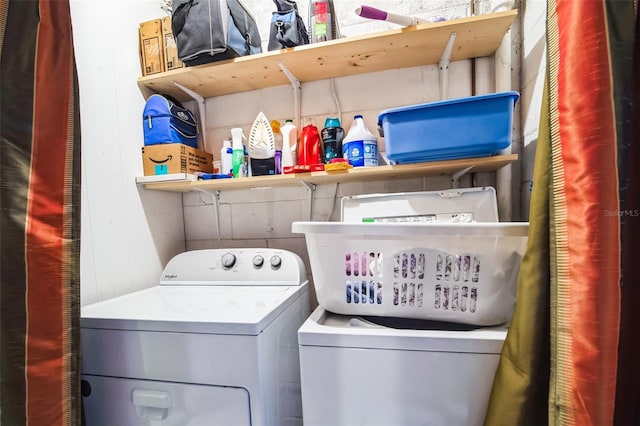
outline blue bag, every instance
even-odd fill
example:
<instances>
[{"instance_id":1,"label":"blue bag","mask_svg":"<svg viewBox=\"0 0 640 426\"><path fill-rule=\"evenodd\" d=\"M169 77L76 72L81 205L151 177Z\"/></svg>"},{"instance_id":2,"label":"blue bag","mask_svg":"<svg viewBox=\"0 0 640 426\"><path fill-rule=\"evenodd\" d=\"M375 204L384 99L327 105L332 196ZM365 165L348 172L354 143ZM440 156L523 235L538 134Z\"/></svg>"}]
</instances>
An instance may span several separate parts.
<instances>
[{"instance_id":1,"label":"blue bag","mask_svg":"<svg viewBox=\"0 0 640 426\"><path fill-rule=\"evenodd\" d=\"M194 116L191 111L185 108L176 100L157 94L150 96L146 102L143 114L144 145L151 145L169 143L181 143L197 149L197 124Z\"/></svg>"}]
</instances>

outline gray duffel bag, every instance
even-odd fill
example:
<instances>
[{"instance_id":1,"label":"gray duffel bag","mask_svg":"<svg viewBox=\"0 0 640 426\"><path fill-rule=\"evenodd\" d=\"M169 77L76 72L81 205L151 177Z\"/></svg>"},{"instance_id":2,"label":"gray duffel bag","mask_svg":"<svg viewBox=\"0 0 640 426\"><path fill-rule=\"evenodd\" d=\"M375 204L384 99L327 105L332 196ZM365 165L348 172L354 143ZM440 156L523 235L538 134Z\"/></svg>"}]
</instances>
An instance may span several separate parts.
<instances>
[{"instance_id":1,"label":"gray duffel bag","mask_svg":"<svg viewBox=\"0 0 640 426\"><path fill-rule=\"evenodd\" d=\"M237 0L172 0L172 30L176 43L179 59L189 66L228 59L262 52L261 41L257 25L254 19L244 6Z\"/></svg>"}]
</instances>

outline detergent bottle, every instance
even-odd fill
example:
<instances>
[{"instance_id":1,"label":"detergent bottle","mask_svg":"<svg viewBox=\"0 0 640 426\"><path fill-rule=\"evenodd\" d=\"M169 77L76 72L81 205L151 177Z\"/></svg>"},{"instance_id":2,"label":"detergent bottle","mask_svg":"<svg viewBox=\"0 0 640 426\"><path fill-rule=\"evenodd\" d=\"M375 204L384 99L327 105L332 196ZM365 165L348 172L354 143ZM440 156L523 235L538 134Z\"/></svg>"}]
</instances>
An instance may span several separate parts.
<instances>
[{"instance_id":1,"label":"detergent bottle","mask_svg":"<svg viewBox=\"0 0 640 426\"><path fill-rule=\"evenodd\" d=\"M282 153L283 137L281 131L281 126L280 122L276 120L272 120L270 124L271 124L272 131L274 136L275 144L275 174L282 174L281 158L282 160Z\"/></svg>"},{"instance_id":2,"label":"detergent bottle","mask_svg":"<svg viewBox=\"0 0 640 426\"><path fill-rule=\"evenodd\" d=\"M232 165L233 177L237 178L241 177L242 172L244 168L244 153L243 138L245 138L242 128L231 128L232 140Z\"/></svg>"},{"instance_id":3,"label":"detergent bottle","mask_svg":"<svg viewBox=\"0 0 640 426\"><path fill-rule=\"evenodd\" d=\"M297 128L291 119L287 119L284 126L282 126L280 130L283 139L282 146L281 166L284 171L284 168L296 165L297 155Z\"/></svg>"},{"instance_id":4,"label":"detergent bottle","mask_svg":"<svg viewBox=\"0 0 640 426\"><path fill-rule=\"evenodd\" d=\"M343 158L347 159L351 165L355 167L370 166L378 166L378 160L377 138L369 131L364 122L362 115L355 115L354 120L349 130L342 143Z\"/></svg>"},{"instance_id":5,"label":"detergent bottle","mask_svg":"<svg viewBox=\"0 0 640 426\"><path fill-rule=\"evenodd\" d=\"M324 156L323 147L317 127L311 123L303 127L300 137L300 146L298 152L298 165L311 165L324 163Z\"/></svg>"},{"instance_id":6,"label":"detergent bottle","mask_svg":"<svg viewBox=\"0 0 640 426\"><path fill-rule=\"evenodd\" d=\"M322 130L321 133L324 149L324 162L328 163L335 158L342 158L342 141L344 137L344 129L341 127L339 118L327 118L325 121L325 126Z\"/></svg>"}]
</instances>

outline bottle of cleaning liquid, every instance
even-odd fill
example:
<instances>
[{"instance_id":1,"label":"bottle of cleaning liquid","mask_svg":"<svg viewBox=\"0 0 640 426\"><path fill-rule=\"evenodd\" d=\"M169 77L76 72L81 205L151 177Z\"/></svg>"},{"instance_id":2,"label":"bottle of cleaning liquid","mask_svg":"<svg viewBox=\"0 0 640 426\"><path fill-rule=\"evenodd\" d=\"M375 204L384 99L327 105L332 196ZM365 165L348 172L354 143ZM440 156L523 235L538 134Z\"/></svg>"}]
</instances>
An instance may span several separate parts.
<instances>
[{"instance_id":1,"label":"bottle of cleaning liquid","mask_svg":"<svg viewBox=\"0 0 640 426\"><path fill-rule=\"evenodd\" d=\"M281 131L283 140L282 149L281 166L284 171L284 168L296 165L297 153L297 128L291 119L287 119L284 126L282 126Z\"/></svg>"},{"instance_id":2,"label":"bottle of cleaning liquid","mask_svg":"<svg viewBox=\"0 0 640 426\"><path fill-rule=\"evenodd\" d=\"M378 166L378 160L377 138L369 131L364 122L362 115L355 115L354 120L349 130L342 143L343 158L347 159L351 165L355 167L370 166Z\"/></svg>"},{"instance_id":3,"label":"bottle of cleaning liquid","mask_svg":"<svg viewBox=\"0 0 640 426\"><path fill-rule=\"evenodd\" d=\"M220 173L223 174L231 175L233 170L232 153L233 151L231 147L231 142L228 140L224 140L223 145L220 152L221 156L221 168Z\"/></svg>"},{"instance_id":4,"label":"bottle of cleaning liquid","mask_svg":"<svg viewBox=\"0 0 640 426\"><path fill-rule=\"evenodd\" d=\"M324 148L324 162L328 163L335 158L342 158L342 141L344 137L344 129L341 127L339 118L327 118L325 121L325 126L321 132L321 136Z\"/></svg>"},{"instance_id":5,"label":"bottle of cleaning liquid","mask_svg":"<svg viewBox=\"0 0 640 426\"><path fill-rule=\"evenodd\" d=\"M324 156L323 147L317 127L313 124L309 124L304 126L301 132L300 139L300 146L298 152L298 165L310 165L319 164L324 162Z\"/></svg>"},{"instance_id":6,"label":"bottle of cleaning liquid","mask_svg":"<svg viewBox=\"0 0 640 426\"><path fill-rule=\"evenodd\" d=\"M282 174L281 161L282 155L283 137L281 133L281 127L280 122L276 120L272 120L270 124L271 124L272 131L274 136L275 144L275 174Z\"/></svg>"},{"instance_id":7,"label":"bottle of cleaning liquid","mask_svg":"<svg viewBox=\"0 0 640 426\"><path fill-rule=\"evenodd\" d=\"M309 22L310 42L315 43L335 39L337 38L337 27L333 2L332 0L310 0L309 5Z\"/></svg>"},{"instance_id":8,"label":"bottle of cleaning liquid","mask_svg":"<svg viewBox=\"0 0 640 426\"><path fill-rule=\"evenodd\" d=\"M242 128L231 128L232 142L232 166L233 178L240 178L243 170L244 160L244 153L243 138L245 138Z\"/></svg>"}]
</instances>

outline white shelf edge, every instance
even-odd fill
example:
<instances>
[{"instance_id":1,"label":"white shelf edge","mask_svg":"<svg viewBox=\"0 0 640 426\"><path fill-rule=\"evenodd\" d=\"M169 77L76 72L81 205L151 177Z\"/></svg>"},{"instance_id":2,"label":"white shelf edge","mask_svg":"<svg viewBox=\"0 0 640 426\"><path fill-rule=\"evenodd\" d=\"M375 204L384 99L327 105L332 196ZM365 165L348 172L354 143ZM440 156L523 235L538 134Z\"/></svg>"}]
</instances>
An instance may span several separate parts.
<instances>
[{"instance_id":1,"label":"white shelf edge","mask_svg":"<svg viewBox=\"0 0 640 426\"><path fill-rule=\"evenodd\" d=\"M193 181L197 180L197 176L192 174L184 173L177 173L173 174L158 175L146 176L136 176L136 184L142 184L162 182L166 182L189 181Z\"/></svg>"}]
</instances>

